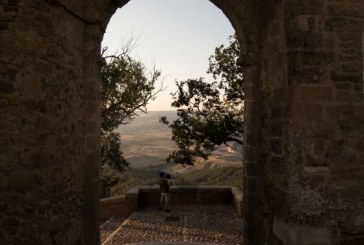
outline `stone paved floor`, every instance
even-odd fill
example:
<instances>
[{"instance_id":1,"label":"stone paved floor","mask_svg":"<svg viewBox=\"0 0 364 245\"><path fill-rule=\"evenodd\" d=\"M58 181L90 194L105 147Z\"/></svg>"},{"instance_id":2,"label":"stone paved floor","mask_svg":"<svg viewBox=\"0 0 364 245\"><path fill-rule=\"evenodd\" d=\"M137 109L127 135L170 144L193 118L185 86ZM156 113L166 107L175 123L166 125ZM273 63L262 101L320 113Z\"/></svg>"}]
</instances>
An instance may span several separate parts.
<instances>
[{"instance_id":1,"label":"stone paved floor","mask_svg":"<svg viewBox=\"0 0 364 245\"><path fill-rule=\"evenodd\" d=\"M241 219L238 219L236 213L231 205L201 205L199 206L177 206L171 207L173 212L167 213L157 210L157 208L148 208L133 213L116 231L103 245L122 245L130 243L165 242L191 242L209 244L242 245L243 223Z\"/></svg>"}]
</instances>

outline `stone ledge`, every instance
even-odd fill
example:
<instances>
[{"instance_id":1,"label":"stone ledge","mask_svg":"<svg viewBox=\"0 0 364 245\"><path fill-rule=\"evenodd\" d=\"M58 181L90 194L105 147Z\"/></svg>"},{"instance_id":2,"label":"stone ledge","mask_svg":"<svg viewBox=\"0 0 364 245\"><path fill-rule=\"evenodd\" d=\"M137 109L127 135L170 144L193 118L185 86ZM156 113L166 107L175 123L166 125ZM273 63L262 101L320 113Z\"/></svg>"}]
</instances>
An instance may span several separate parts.
<instances>
[{"instance_id":1,"label":"stone ledge","mask_svg":"<svg viewBox=\"0 0 364 245\"><path fill-rule=\"evenodd\" d=\"M124 202L125 200L125 196L115 196L117 197L112 197L100 199L100 205L103 205L117 203Z\"/></svg>"},{"instance_id":2,"label":"stone ledge","mask_svg":"<svg viewBox=\"0 0 364 245\"><path fill-rule=\"evenodd\" d=\"M240 188L225 186L171 186L171 205L191 205L222 204L226 204L230 203L234 205L239 218L243 217L243 192ZM142 207L159 205L160 191L159 186L156 185L152 186L137 186L130 189L124 196L120 196L101 199L100 202L100 220L106 220L114 216L122 216L129 215L133 212Z\"/></svg>"},{"instance_id":3,"label":"stone ledge","mask_svg":"<svg viewBox=\"0 0 364 245\"><path fill-rule=\"evenodd\" d=\"M231 187L227 186L171 186L170 191L173 192L229 192L231 191ZM139 191L142 192L160 192L159 186L155 185L151 186L143 186L133 187L135 188L139 188Z\"/></svg>"},{"instance_id":4,"label":"stone ledge","mask_svg":"<svg viewBox=\"0 0 364 245\"><path fill-rule=\"evenodd\" d=\"M282 221L277 218L275 218L273 222L273 233L276 237L280 239L284 245L332 245L331 237L331 233L329 229L324 227L305 226L291 223L286 223Z\"/></svg>"}]
</instances>

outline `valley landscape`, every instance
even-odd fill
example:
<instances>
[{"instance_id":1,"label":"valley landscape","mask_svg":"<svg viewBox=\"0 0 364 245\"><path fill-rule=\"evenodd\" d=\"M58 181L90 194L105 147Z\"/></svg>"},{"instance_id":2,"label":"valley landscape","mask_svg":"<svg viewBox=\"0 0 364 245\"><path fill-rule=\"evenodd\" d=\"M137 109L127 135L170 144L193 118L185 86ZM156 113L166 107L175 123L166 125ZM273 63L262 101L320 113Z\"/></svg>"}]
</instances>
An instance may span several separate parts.
<instances>
[{"instance_id":1,"label":"valley landscape","mask_svg":"<svg viewBox=\"0 0 364 245\"><path fill-rule=\"evenodd\" d=\"M110 196L121 195L125 193L130 188L137 185L154 185L158 183L158 175L161 170L171 174L175 185L221 185L242 186L242 177L243 175L241 147L237 145L221 146L210 156L208 160L198 159L194 166L185 166L175 163L167 163L166 159L177 147L171 139L172 135L171 130L165 125L159 123L160 116L166 116L170 121L176 119L176 111L152 111L135 118L131 124L120 126L117 131L121 136L122 145L121 149L130 164L129 168L125 171L121 173L117 173L110 169L104 169L104 174L113 176L119 180L117 184L110 189Z\"/></svg>"}]
</instances>

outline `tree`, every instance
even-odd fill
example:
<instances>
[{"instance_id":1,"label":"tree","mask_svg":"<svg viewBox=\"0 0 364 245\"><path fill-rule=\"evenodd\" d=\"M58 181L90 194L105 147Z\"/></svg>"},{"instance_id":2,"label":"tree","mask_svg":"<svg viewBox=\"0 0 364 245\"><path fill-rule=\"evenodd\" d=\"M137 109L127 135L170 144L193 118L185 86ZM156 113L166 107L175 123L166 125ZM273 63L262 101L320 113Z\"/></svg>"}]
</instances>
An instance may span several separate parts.
<instances>
[{"instance_id":1,"label":"tree","mask_svg":"<svg viewBox=\"0 0 364 245\"><path fill-rule=\"evenodd\" d=\"M131 41L123 49L122 53L118 55L104 56L104 63L101 70L102 79L101 96L101 164L109 166L119 171L121 171L129 165L123 156L120 147L121 143L119 135L113 131L120 125L129 123L137 116L140 111L146 113L148 101L154 100L157 93L162 90L162 87L154 93L155 84L161 73L155 67L148 75L146 67L141 62L134 59L129 55ZM107 48L103 48L102 56L106 52Z\"/></svg>"},{"instance_id":2,"label":"tree","mask_svg":"<svg viewBox=\"0 0 364 245\"><path fill-rule=\"evenodd\" d=\"M216 149L218 145L225 144L232 141L242 144L243 119L243 103L244 99L243 86L243 77L242 68L237 65L237 60L240 54L240 48L235 36L231 36L227 48L223 45L216 48L214 54L209 59L209 67L207 73L212 74L214 81L210 83L206 82L203 78L195 79L189 79L185 81L177 82L177 91L172 94L173 98L172 106L177 108L177 119L170 123L166 117L161 117L160 121L169 126L172 130L172 138L178 146L178 150L174 151L166 160L174 160L174 162L184 164L193 164L196 157L202 157L206 159Z\"/></svg>"},{"instance_id":3,"label":"tree","mask_svg":"<svg viewBox=\"0 0 364 245\"><path fill-rule=\"evenodd\" d=\"M122 171L124 167L128 166L129 164L123 156L123 152L121 152L120 148L121 144L120 139L120 135L114 132L110 132L102 137L101 148L101 153L102 157L101 161L101 165L105 165L106 164L114 169L119 170L117 171Z\"/></svg>"}]
</instances>

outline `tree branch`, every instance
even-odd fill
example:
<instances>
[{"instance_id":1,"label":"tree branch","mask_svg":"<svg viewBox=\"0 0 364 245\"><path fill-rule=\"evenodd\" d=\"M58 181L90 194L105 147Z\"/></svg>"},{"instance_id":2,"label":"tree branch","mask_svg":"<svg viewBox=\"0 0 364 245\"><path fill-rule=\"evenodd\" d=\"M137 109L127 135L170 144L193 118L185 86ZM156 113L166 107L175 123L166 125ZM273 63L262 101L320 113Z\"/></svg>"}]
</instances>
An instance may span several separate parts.
<instances>
[{"instance_id":1,"label":"tree branch","mask_svg":"<svg viewBox=\"0 0 364 245\"><path fill-rule=\"evenodd\" d=\"M233 141L239 143L241 145L243 145L243 141L239 139L231 137L227 137L227 141L230 142L228 141Z\"/></svg>"}]
</instances>

